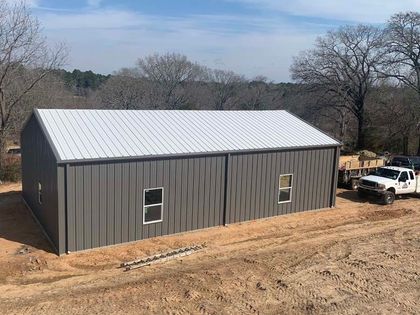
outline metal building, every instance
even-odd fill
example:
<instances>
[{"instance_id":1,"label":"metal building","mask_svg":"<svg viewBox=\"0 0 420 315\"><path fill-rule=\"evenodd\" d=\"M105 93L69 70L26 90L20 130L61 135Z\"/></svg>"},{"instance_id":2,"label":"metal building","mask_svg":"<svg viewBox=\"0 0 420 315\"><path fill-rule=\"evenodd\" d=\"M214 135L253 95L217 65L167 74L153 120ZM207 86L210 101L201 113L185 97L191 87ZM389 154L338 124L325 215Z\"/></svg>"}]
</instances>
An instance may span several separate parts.
<instances>
[{"instance_id":1,"label":"metal building","mask_svg":"<svg viewBox=\"0 0 420 315\"><path fill-rule=\"evenodd\" d=\"M23 197L59 254L197 229L301 211L335 206L336 180L340 143L286 111L130 111L108 110L69 110L39 109L34 111L24 127L21 137L22 151Z\"/></svg>"}]
</instances>

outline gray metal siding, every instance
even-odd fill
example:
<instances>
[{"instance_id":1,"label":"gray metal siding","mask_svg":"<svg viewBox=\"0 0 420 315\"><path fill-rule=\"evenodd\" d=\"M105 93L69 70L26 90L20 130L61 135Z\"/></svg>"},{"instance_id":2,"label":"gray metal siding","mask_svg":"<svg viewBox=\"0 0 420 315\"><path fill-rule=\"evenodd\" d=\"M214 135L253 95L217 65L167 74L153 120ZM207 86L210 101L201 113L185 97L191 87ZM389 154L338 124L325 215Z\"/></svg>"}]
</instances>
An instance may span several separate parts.
<instances>
[{"instance_id":1,"label":"gray metal siding","mask_svg":"<svg viewBox=\"0 0 420 315\"><path fill-rule=\"evenodd\" d=\"M59 180L64 184L64 167L57 167L57 162L53 152L36 118L32 115L26 124L21 136L22 158L22 193L23 197L35 216L42 225L44 230L53 244L56 250L62 254L65 250L65 230L64 203L65 189L63 185L58 185ZM42 205L38 200L38 182L42 183Z\"/></svg>"},{"instance_id":2,"label":"gray metal siding","mask_svg":"<svg viewBox=\"0 0 420 315\"><path fill-rule=\"evenodd\" d=\"M68 250L73 251L120 243L208 227L295 212L330 207L334 201L338 149L333 148L242 154L157 160L77 164L69 165L67 173L67 194ZM164 187L163 222L143 225L143 189L156 187ZM281 204L277 204L279 174L293 174L292 202ZM224 216L224 202L226 202L226 222ZM225 183L228 184L225 201Z\"/></svg>"},{"instance_id":3,"label":"gray metal siding","mask_svg":"<svg viewBox=\"0 0 420 315\"><path fill-rule=\"evenodd\" d=\"M214 156L183 159L172 159L129 162L74 164L68 166L67 175L67 211L68 233L68 251L74 251L109 245L202 228L223 224L223 207L225 160L225 156ZM143 225L143 189L163 186L164 193L163 222Z\"/></svg>"},{"instance_id":4,"label":"gray metal siding","mask_svg":"<svg viewBox=\"0 0 420 315\"><path fill-rule=\"evenodd\" d=\"M313 149L267 153L259 153L231 155L229 164L228 179L229 184L227 194L227 223L231 223L267 217L294 212L324 208L333 206L335 201L335 185L337 162L336 148L325 148L323 149ZM292 194L291 203L278 204L279 174L293 174Z\"/></svg>"}]
</instances>

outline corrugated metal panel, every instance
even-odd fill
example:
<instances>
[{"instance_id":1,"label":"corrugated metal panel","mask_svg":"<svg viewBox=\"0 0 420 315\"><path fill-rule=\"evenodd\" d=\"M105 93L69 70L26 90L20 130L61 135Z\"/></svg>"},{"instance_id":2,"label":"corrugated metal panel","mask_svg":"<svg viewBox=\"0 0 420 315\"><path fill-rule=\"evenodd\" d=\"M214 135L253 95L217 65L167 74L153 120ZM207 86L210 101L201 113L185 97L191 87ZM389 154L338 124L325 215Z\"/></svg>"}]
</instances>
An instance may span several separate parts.
<instances>
[{"instance_id":1,"label":"corrugated metal panel","mask_svg":"<svg viewBox=\"0 0 420 315\"><path fill-rule=\"evenodd\" d=\"M72 251L142 239L163 235L231 223L295 212L328 207L332 205L335 188L335 170L337 163L335 148L318 148L314 149L209 156L189 158L175 158L137 161L103 162L95 162L80 164L70 164L67 169L68 191L67 221L68 225L68 249ZM155 187L164 187L164 198L163 221L158 223L143 225L143 189ZM291 203L277 204L279 175L293 173L293 189ZM226 198L226 221L223 216L226 183L228 183Z\"/></svg>"},{"instance_id":2,"label":"corrugated metal panel","mask_svg":"<svg viewBox=\"0 0 420 315\"><path fill-rule=\"evenodd\" d=\"M147 110L143 111L125 110L74 110L38 109L37 115L45 126L60 160L66 161L123 158L193 154L217 152L229 152L266 149L339 145L337 141L293 115L285 111L161 111Z\"/></svg>"},{"instance_id":3,"label":"corrugated metal panel","mask_svg":"<svg viewBox=\"0 0 420 315\"><path fill-rule=\"evenodd\" d=\"M228 181L230 185L227 192L227 223L232 223L283 214L329 207L334 205L335 190L337 161L335 153L339 149L331 148L321 148L317 149L295 150L267 153L260 153L238 154L231 156L229 162ZM293 174L292 202L278 204L279 174Z\"/></svg>"},{"instance_id":4,"label":"corrugated metal panel","mask_svg":"<svg viewBox=\"0 0 420 315\"><path fill-rule=\"evenodd\" d=\"M217 189L224 189L224 178L225 156L220 155L211 157L181 158L147 161L100 162L80 164L69 164L67 178L69 185L67 194L68 204L67 210L68 234L68 250L73 251L143 239L223 224L223 190ZM143 224L143 189L164 187L163 222L148 224Z\"/></svg>"},{"instance_id":5,"label":"corrugated metal panel","mask_svg":"<svg viewBox=\"0 0 420 315\"><path fill-rule=\"evenodd\" d=\"M21 135L22 159L22 193L23 197L35 216L42 225L44 230L59 253L65 253L65 231L64 200L65 194L64 185L64 167L57 167L57 162L53 152L37 120L32 116L25 125L25 127ZM39 202L38 195L38 183L40 182L42 186L42 203Z\"/></svg>"}]
</instances>

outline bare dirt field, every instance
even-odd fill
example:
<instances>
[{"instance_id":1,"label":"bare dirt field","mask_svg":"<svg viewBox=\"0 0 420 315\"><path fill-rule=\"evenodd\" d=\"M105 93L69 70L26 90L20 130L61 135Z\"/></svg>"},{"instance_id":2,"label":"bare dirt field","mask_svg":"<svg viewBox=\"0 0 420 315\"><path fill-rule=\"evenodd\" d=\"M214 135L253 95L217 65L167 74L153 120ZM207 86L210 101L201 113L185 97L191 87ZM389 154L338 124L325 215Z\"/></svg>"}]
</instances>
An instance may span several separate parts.
<instances>
[{"instance_id":1,"label":"bare dirt field","mask_svg":"<svg viewBox=\"0 0 420 315\"><path fill-rule=\"evenodd\" d=\"M0 186L0 314L141 314L145 313L170 314L198 313L207 314L285 314L308 313L372 314L420 313L420 199L415 197L398 200L391 206L377 205L374 200L360 202L353 191L338 190L337 208L276 217L269 219L142 241L130 244L72 254L61 257L54 255L39 229L20 199L20 185L12 184ZM184 246L206 243L206 248L188 257L127 272L117 268L121 262Z\"/></svg>"}]
</instances>

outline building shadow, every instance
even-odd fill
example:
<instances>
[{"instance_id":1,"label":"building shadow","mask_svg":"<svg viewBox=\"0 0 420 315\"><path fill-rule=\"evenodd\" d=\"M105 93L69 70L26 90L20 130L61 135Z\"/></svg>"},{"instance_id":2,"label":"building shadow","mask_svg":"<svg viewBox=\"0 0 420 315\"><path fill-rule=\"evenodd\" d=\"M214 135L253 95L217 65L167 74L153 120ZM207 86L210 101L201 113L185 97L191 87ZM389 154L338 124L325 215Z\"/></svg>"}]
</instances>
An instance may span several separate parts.
<instances>
[{"instance_id":1,"label":"building shadow","mask_svg":"<svg viewBox=\"0 0 420 315\"><path fill-rule=\"evenodd\" d=\"M10 191L6 192L0 193L0 238L17 244L10 243L7 247L13 250L16 246L16 253L23 249L30 251L33 249L39 249L51 253L55 253L49 242L43 233L40 227L32 216L30 211L23 202L22 200L20 191Z\"/></svg>"},{"instance_id":2,"label":"building shadow","mask_svg":"<svg viewBox=\"0 0 420 315\"><path fill-rule=\"evenodd\" d=\"M371 204L378 204L380 203L380 199L378 197L372 196L367 196L363 198L360 198L357 191L349 190L345 191L344 191L337 193L337 196L344 199L354 202L359 203L365 203L367 202Z\"/></svg>"}]
</instances>

